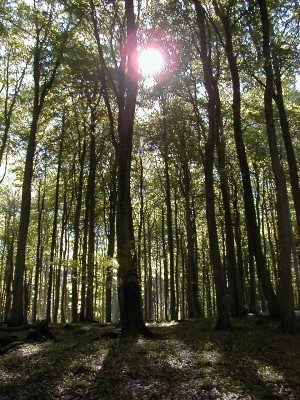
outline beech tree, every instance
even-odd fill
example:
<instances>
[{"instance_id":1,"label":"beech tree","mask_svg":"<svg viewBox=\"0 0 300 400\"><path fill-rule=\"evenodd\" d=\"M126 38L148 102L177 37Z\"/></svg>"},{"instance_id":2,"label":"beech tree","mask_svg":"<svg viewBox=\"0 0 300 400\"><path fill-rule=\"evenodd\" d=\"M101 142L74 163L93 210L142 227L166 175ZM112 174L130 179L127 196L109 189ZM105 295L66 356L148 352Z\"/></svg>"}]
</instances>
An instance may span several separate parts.
<instances>
[{"instance_id":1,"label":"beech tree","mask_svg":"<svg viewBox=\"0 0 300 400\"><path fill-rule=\"evenodd\" d=\"M157 2L105 2L94 0L68 3L24 0L0 5L2 42L0 62L0 138L1 173L0 258L0 319L15 325L51 318L52 322L117 322L120 316L122 334L150 335L144 320L172 320L203 317L216 318L216 328L230 328L230 316L242 317L246 312L269 312L271 317L280 318L283 330L293 331L295 327L294 309L300 295L299 250L298 229L297 188L298 178L297 166L300 143L297 128L300 122L297 54L300 49L296 2L233 3L229 1ZM163 71L144 75L139 53L154 48L160 54L149 59L148 66L155 61ZM72 35L67 33L72 19Z\"/></svg>"},{"instance_id":2,"label":"beech tree","mask_svg":"<svg viewBox=\"0 0 300 400\"><path fill-rule=\"evenodd\" d=\"M44 64L45 53L47 46L51 46L51 40L53 40L49 34L52 28L51 26L55 17L57 11L52 4L45 14L47 17L44 21L39 18L38 13L38 4L34 2L33 9L34 42L35 41L33 52L33 74L34 88L31 125L28 140L23 182L20 220L16 258L13 288L13 300L10 318L11 325L22 325L24 321L23 299L25 262L26 246L29 225L31 205L31 188L33 172L34 158L36 146L36 138L38 130L38 124L44 105L47 96L53 85L57 71L61 62L65 44L67 28L63 35L62 40L59 45L58 55L53 57L52 62L52 67L49 72L49 66ZM56 41L59 38L55 37Z\"/></svg>"},{"instance_id":3,"label":"beech tree","mask_svg":"<svg viewBox=\"0 0 300 400\"><path fill-rule=\"evenodd\" d=\"M137 61L137 52L136 25L134 11L134 4L132 0L126 0L125 5L126 29L127 34L121 56L119 71L119 87L118 104L119 108L118 129L119 140L117 152L117 163L118 167L117 176L117 193L118 191L116 222L117 244L117 255L119 266L118 270L120 311L121 321L121 327L123 335L138 333L148 336L150 333L144 323L142 313L140 287L138 277L136 251L135 247L130 186L130 176L132 151L133 131L136 102L138 81L134 66Z\"/></svg>"}]
</instances>

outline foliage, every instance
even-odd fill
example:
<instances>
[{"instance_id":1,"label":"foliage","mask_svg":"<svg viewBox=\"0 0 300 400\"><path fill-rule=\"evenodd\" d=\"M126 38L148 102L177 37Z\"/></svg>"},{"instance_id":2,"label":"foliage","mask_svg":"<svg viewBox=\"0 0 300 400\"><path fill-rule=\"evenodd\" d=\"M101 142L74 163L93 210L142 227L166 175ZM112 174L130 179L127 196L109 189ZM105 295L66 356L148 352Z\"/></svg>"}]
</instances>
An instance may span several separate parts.
<instances>
[{"instance_id":1,"label":"foliage","mask_svg":"<svg viewBox=\"0 0 300 400\"><path fill-rule=\"evenodd\" d=\"M107 255L111 234L114 230L115 160L119 151L114 133L117 127L121 93L120 78L123 72L119 64L125 37L124 2L95 1L95 16L98 29L102 58L94 34L89 1L22 1L5 1L0 7L0 69L0 119L1 141L4 151L1 165L0 272L0 315L3 320L5 303L11 288L9 243L15 260L17 227L20 217L20 190L24 171L26 146L30 125L34 94L33 57L35 36L39 35L41 56L39 67L42 89L48 80L58 56L62 55L51 91L47 95L38 126L31 197L32 206L26 252L26 273L24 279L28 297L27 316L32 319L32 304L36 295L39 306L39 317L44 318L53 219L60 145L63 139L61 171L58 193L58 212L56 236L54 240L54 275L57 285L53 293L51 305L59 301L58 320L70 320L72 291L77 287L78 299L75 312L79 311L85 297L88 229L88 205L86 198L88 189L90 137L93 122L91 109L95 111L96 124L95 128L97 164L95 174L95 277L93 287L95 298L95 315L100 322L105 320L106 296L106 281L112 264L114 291L117 270L116 253ZM205 90L195 9L188 1L136 2L138 45L151 37L157 45L170 46L167 50L169 71L152 86L140 79L135 117L131 171L131 193L135 239L138 252L139 274L144 310L151 304L154 319L158 321L169 316L170 277L175 279L176 305L180 317L186 316L187 292L188 235L187 210L191 211L198 278L198 295L206 316L216 314L215 289L205 217L205 192L204 155L208 134L208 98ZM224 30L213 4L218 4L226 14L231 25L235 59L239 70L240 82L242 131L250 172L261 242L274 288L278 291L278 229L276 223L275 179L272 172L264 116L264 90L265 82L261 43L261 28L257 4L222 1L202 2L205 7L213 73L220 94L225 160L224 166L228 180L228 191L234 228L235 251L247 306L253 287L258 309L265 311L265 298L256 272L251 276L252 250L248 238L242 178L234 138L234 124L232 104L232 82L226 56ZM299 12L294 1L269 1L269 13L272 24L271 50L278 58L284 98L296 160L299 164L300 144L298 129L300 121L299 70ZM274 120L280 156L287 179L290 206L296 245L293 262L293 290L296 306L300 303L299 242L286 151L281 133L279 111L274 110ZM223 171L215 167L214 172L218 232L224 275L228 279L228 259L224 207L220 184ZM169 245L166 199L168 189L170 193L173 251ZM78 232L75 233L76 206L81 194L82 198L79 214ZM78 260L73 260L75 237L78 237ZM175 260L175 273L170 273L171 250ZM190 191L188 201L184 184L189 177ZM189 173L184 175L185 166Z\"/></svg>"}]
</instances>

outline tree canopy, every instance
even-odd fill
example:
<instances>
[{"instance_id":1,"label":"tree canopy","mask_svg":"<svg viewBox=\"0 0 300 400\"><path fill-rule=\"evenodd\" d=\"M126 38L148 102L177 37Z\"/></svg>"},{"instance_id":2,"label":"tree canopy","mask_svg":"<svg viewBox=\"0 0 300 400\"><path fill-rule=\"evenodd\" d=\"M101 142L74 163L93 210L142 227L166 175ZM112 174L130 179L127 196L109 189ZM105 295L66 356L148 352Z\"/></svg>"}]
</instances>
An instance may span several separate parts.
<instances>
[{"instance_id":1,"label":"tree canopy","mask_svg":"<svg viewBox=\"0 0 300 400\"><path fill-rule=\"evenodd\" d=\"M216 328L230 327L230 316L241 317L248 313L267 313L279 320L281 329L288 332L296 330L295 310L300 307L299 235L300 231L299 141L298 128L300 122L299 11L297 1L234 2L229 0L195 1L91 1L6 0L0 7L0 172L1 215L0 219L0 319L11 326L46 319L53 322L101 321L121 323L122 333L151 335L144 322L216 316Z\"/></svg>"}]
</instances>

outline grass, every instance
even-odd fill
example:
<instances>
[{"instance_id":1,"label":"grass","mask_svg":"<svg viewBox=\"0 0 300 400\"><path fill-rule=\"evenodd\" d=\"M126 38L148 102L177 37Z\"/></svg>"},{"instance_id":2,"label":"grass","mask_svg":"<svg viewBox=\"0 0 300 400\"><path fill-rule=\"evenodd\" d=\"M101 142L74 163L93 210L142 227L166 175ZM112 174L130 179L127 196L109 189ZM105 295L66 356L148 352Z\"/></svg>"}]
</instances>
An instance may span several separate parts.
<instances>
[{"instance_id":1,"label":"grass","mask_svg":"<svg viewBox=\"0 0 300 400\"><path fill-rule=\"evenodd\" d=\"M76 327L70 331L54 325L51 330L57 340L40 343L22 343L0 357L0 400L38 399L43 400L57 399L62 400L140 400L147 399L155 400L238 399L251 400L300 399L300 335L279 334L275 331L277 323L269 319L258 325L255 319L250 318L243 320L233 320L233 329L225 331L212 330L213 320L204 320L165 324L154 324L150 327L160 338L151 341L143 338L111 339L101 338L101 334L111 329L96 324Z\"/></svg>"}]
</instances>

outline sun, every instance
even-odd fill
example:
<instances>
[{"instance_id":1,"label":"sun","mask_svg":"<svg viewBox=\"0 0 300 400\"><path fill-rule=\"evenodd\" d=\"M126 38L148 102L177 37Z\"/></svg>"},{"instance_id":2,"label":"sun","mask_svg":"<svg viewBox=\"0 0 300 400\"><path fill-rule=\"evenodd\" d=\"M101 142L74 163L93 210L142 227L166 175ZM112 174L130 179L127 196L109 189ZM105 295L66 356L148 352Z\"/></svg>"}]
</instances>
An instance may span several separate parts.
<instances>
[{"instance_id":1,"label":"sun","mask_svg":"<svg viewBox=\"0 0 300 400\"><path fill-rule=\"evenodd\" d=\"M148 47L141 50L138 55L138 68L139 72L143 77L148 78L154 77L162 72L164 67L165 62L163 52L159 49L155 47Z\"/></svg>"}]
</instances>

